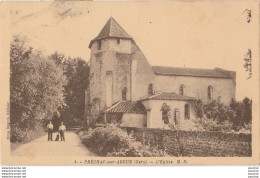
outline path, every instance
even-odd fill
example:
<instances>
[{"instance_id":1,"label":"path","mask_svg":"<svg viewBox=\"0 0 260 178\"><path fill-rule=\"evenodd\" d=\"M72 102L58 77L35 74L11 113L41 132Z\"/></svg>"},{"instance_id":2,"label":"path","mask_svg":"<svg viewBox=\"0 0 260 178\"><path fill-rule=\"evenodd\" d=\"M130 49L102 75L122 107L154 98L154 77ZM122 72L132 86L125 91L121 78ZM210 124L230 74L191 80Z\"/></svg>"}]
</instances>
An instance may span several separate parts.
<instances>
[{"instance_id":1,"label":"path","mask_svg":"<svg viewBox=\"0 0 260 178\"><path fill-rule=\"evenodd\" d=\"M81 142L77 134L73 132L66 132L65 135L66 142L56 141L47 141L47 135L41 137L35 140L21 146L14 150L12 153L13 156L30 156L34 155L41 156L86 156L90 157L92 156L96 156L96 155L87 149ZM53 138L54 140L57 134L58 133L53 133Z\"/></svg>"}]
</instances>

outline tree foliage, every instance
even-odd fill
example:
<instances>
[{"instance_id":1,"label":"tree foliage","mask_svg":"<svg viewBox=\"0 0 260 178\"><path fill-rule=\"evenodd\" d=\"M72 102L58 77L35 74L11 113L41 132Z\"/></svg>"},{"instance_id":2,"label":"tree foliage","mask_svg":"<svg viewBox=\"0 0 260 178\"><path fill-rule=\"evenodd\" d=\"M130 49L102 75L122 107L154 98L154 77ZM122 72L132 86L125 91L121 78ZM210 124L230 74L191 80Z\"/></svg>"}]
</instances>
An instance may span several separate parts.
<instances>
[{"instance_id":1,"label":"tree foliage","mask_svg":"<svg viewBox=\"0 0 260 178\"><path fill-rule=\"evenodd\" d=\"M252 121L252 99L251 101L248 97L244 98L242 102L236 101L233 98L229 106L227 106L222 103L218 100L213 100L212 102L206 103L205 103L200 100L192 103L192 105L198 119L195 121L198 126L202 128L204 128L204 130L215 131L228 131L232 130L237 131L243 129L250 128L250 125Z\"/></svg>"},{"instance_id":2,"label":"tree foliage","mask_svg":"<svg viewBox=\"0 0 260 178\"><path fill-rule=\"evenodd\" d=\"M60 111L62 117L65 121L67 124L72 125L78 124L79 121L83 120L84 115L85 103L85 91L88 85L89 67L86 61L81 58L69 58L71 57L66 58L63 54L55 53L49 56L49 58L53 60L55 63L63 68L63 73L65 77L66 75L67 80L67 84L63 87L65 87L65 99L66 107L65 107L61 110Z\"/></svg>"},{"instance_id":3,"label":"tree foliage","mask_svg":"<svg viewBox=\"0 0 260 178\"><path fill-rule=\"evenodd\" d=\"M243 126L245 124L250 124L248 123L252 122L252 99L251 101L248 97L244 98L242 102L236 101L234 99L232 100L230 105L231 109L235 112L235 116L233 121L235 125L239 126Z\"/></svg>"},{"instance_id":4,"label":"tree foliage","mask_svg":"<svg viewBox=\"0 0 260 178\"><path fill-rule=\"evenodd\" d=\"M213 101L208 103L204 103L200 100L198 101L193 103L193 106L197 117L200 118L207 117L205 118L211 119L218 122L219 123L221 123L227 120L231 120L235 117L235 113L234 112L230 107L225 105L218 100L213 100Z\"/></svg>"},{"instance_id":5,"label":"tree foliage","mask_svg":"<svg viewBox=\"0 0 260 178\"><path fill-rule=\"evenodd\" d=\"M15 36L10 45L10 93L11 115L11 120L12 128L11 133L15 140L21 141L23 137L18 138L17 134L19 130L26 135L27 132L36 128L36 125L40 123L44 119L50 119L53 113L64 106L64 85L66 85L66 79L63 75L63 71L61 67L57 65L51 60L40 52L35 50L27 45L25 39Z\"/></svg>"}]
</instances>

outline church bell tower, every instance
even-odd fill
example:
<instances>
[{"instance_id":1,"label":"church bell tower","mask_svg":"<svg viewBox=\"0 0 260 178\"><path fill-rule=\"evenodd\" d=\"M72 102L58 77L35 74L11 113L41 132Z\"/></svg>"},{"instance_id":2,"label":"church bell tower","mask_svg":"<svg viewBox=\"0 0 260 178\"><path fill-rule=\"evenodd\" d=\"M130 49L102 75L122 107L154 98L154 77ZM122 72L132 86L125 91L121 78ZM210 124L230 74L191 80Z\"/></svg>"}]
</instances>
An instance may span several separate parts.
<instances>
[{"instance_id":1,"label":"church bell tower","mask_svg":"<svg viewBox=\"0 0 260 178\"><path fill-rule=\"evenodd\" d=\"M115 103L122 100L131 100L131 90L132 86L131 81L131 68L132 62L131 58L132 52L133 38L115 21L112 16L107 22L97 37L90 41L89 48L91 49L90 68L89 100L91 104L91 114L98 115L102 111L111 106Z\"/></svg>"}]
</instances>

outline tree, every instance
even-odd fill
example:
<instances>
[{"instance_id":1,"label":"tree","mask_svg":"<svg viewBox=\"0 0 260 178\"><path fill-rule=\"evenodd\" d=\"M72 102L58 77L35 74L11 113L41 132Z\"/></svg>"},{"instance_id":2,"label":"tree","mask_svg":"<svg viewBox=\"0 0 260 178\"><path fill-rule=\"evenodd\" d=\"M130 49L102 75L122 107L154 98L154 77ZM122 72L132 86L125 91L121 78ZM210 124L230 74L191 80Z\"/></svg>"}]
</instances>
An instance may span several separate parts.
<instances>
[{"instance_id":1,"label":"tree","mask_svg":"<svg viewBox=\"0 0 260 178\"><path fill-rule=\"evenodd\" d=\"M71 57L66 58L63 54L55 53L49 56L49 58L53 60L56 64L60 65L63 69L63 73L66 77L68 82L65 86L65 99L66 107L65 107L61 110L60 111L62 117L67 124L72 125L79 124L80 121L83 120L85 108L85 91L89 83L88 76L89 78L89 67L86 61L81 58L69 58Z\"/></svg>"},{"instance_id":2,"label":"tree","mask_svg":"<svg viewBox=\"0 0 260 178\"><path fill-rule=\"evenodd\" d=\"M75 122L78 122L78 120L82 120L84 115L85 105L85 91L89 83L88 81L89 73L89 67L87 63L83 59L79 58L75 58L73 59L69 58L65 61L64 66L64 73L67 77L68 79L68 83L65 87L66 97L66 105L67 103L66 113L70 113L67 116L73 117L67 119L75 119Z\"/></svg>"},{"instance_id":3,"label":"tree","mask_svg":"<svg viewBox=\"0 0 260 178\"><path fill-rule=\"evenodd\" d=\"M250 98L245 97L242 102L236 101L234 99L232 100L230 105L231 109L235 111L236 115L234 120L233 121L234 125L237 126L243 126L245 124L250 124L248 123L252 122L252 100L248 99Z\"/></svg>"},{"instance_id":4,"label":"tree","mask_svg":"<svg viewBox=\"0 0 260 178\"><path fill-rule=\"evenodd\" d=\"M249 122L252 122L252 100L248 99L250 98L245 97L242 102L244 104L245 110L244 117L244 121L247 125Z\"/></svg>"},{"instance_id":5,"label":"tree","mask_svg":"<svg viewBox=\"0 0 260 178\"><path fill-rule=\"evenodd\" d=\"M228 106L226 106L218 100L214 100L208 103L205 103L201 100L197 100L199 101L193 101L195 102L191 103L196 114L197 119L198 118L202 118L204 117L206 118L215 120L220 123L227 121L229 121L235 117L235 114L233 110Z\"/></svg>"},{"instance_id":6,"label":"tree","mask_svg":"<svg viewBox=\"0 0 260 178\"><path fill-rule=\"evenodd\" d=\"M217 130L222 131L226 131L231 129L235 131L241 131L241 129L243 129L249 131L252 120L252 99L251 101L248 97L244 98L242 102L236 101L233 98L229 106L227 106L222 103L218 100L214 100L211 102L207 103L203 103L201 100L191 103L195 112L197 117L196 124L200 127L201 127L205 130L215 131Z\"/></svg>"},{"instance_id":7,"label":"tree","mask_svg":"<svg viewBox=\"0 0 260 178\"><path fill-rule=\"evenodd\" d=\"M15 137L19 137L18 131L25 134L29 131L35 129L37 124L41 123L42 119L50 119L53 113L58 111L58 109L64 106L64 86L66 83L66 79L63 75L63 70L51 60L39 51L34 50L26 44L25 40L20 37L15 36L10 46L10 95L11 117L11 124L12 126L11 133ZM13 138L20 141L24 138Z\"/></svg>"},{"instance_id":8,"label":"tree","mask_svg":"<svg viewBox=\"0 0 260 178\"><path fill-rule=\"evenodd\" d=\"M50 59L54 61L57 65L63 67L63 65L66 59L64 54L58 53L57 51L55 52L49 56Z\"/></svg>"}]
</instances>

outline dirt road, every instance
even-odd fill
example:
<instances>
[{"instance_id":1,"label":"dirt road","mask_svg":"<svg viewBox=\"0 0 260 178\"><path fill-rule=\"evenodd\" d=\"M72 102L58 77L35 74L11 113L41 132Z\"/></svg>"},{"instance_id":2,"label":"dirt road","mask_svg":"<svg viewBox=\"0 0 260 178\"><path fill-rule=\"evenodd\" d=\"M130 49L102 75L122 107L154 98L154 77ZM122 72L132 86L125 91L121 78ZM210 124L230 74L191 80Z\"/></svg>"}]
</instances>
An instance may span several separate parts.
<instances>
[{"instance_id":1,"label":"dirt road","mask_svg":"<svg viewBox=\"0 0 260 178\"><path fill-rule=\"evenodd\" d=\"M22 145L13 151L12 152L12 156L35 156L33 155L40 156L82 156L86 157L87 156L89 157L96 156L93 152L89 151L81 142L77 134L73 132L66 132L65 135L65 142L57 141L47 141L47 135L41 137L37 139L26 144ZM54 140L57 134L58 133L53 133L53 140Z\"/></svg>"}]
</instances>

